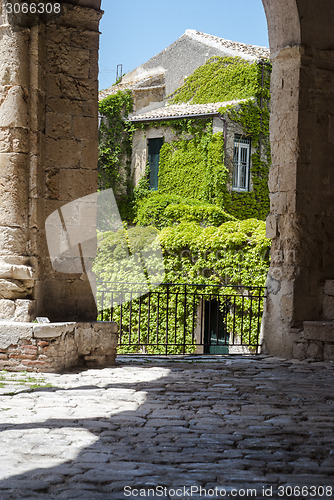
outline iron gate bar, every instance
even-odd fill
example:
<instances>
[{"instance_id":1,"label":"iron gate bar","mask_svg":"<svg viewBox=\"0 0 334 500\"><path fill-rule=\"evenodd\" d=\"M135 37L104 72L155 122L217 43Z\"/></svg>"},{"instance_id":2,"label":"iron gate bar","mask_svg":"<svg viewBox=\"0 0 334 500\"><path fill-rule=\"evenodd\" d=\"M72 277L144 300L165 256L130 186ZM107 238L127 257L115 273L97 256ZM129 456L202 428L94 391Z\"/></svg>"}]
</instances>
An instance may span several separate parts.
<instances>
[{"instance_id":1,"label":"iron gate bar","mask_svg":"<svg viewBox=\"0 0 334 500\"><path fill-rule=\"evenodd\" d=\"M154 347L160 354L162 347L166 354L180 354L210 351L210 346L214 346L218 349L225 346L229 349L243 346L249 348L250 353L259 352L260 345L259 340L263 302L266 295L266 288L259 286L175 283L151 284L154 289L150 289L150 284L135 282L98 282L97 300L100 312L99 319L104 320L114 319L119 323L120 335L119 343L122 348L148 348L151 352ZM160 333L165 322L163 339ZM155 339L151 336L156 329ZM183 302L179 300L183 293ZM135 326L137 333L132 333ZM216 317L212 316L215 310ZM147 330L146 336L143 329ZM213 344L211 337L212 330ZM156 328L152 325L156 323Z\"/></svg>"}]
</instances>

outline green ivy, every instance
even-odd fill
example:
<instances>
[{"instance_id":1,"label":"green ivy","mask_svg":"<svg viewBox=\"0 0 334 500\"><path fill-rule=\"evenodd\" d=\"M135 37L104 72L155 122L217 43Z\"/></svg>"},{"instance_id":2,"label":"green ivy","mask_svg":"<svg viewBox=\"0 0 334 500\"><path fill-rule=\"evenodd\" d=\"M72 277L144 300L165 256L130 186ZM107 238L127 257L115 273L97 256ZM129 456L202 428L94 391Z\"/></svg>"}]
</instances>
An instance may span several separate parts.
<instances>
[{"instance_id":1,"label":"green ivy","mask_svg":"<svg viewBox=\"0 0 334 500\"><path fill-rule=\"evenodd\" d=\"M98 253L93 268L99 280L125 283L136 281L135 268L135 253L143 252L147 253L148 246L154 249L156 244L160 244L163 252L165 271L164 283L183 283L212 285L212 293L216 293L218 285L264 286L269 264L270 241L265 236L265 222L253 219L245 221L229 221L217 227L202 227L196 222L184 222L172 227L167 227L160 231L152 227L131 229L128 238L122 228L116 233L108 232L99 235ZM167 298L162 296L158 299L156 294L152 294L150 301L136 300L122 305L123 325L126 331L131 315L134 319L140 307L141 314L141 327L140 334L137 323L132 323L132 343L138 338L138 346L123 347L119 352L136 352L140 344L145 343L148 330L153 328L150 334L156 338L157 334L163 345L166 332L166 324L160 321L158 333L154 319L158 308L157 299L161 309L173 308L173 298L170 298L167 306ZM241 335L251 334L251 340L255 339L257 320L253 314L253 323L249 323L247 314L241 317L238 311L239 301L247 300L247 296L242 299L236 298L234 315L228 317L228 321L241 324L239 330ZM180 307L180 313L170 327L172 333L176 327L176 338L182 345L183 337L184 320ZM187 304L187 321L192 322L192 307L196 307L190 293ZM153 269L157 268L156 256L153 251L146 266ZM164 353L164 347L149 346L147 352ZM115 306L113 319L119 322L120 306ZM179 347L169 347L168 354L182 352ZM110 319L110 310L105 309L103 319ZM128 341L126 332L123 336L123 342ZM134 256L128 257L129 248ZM186 339L191 345L191 337ZM150 316L151 326L147 323ZM191 332L191 324L187 330ZM118 300L115 294L114 300Z\"/></svg>"},{"instance_id":2,"label":"green ivy","mask_svg":"<svg viewBox=\"0 0 334 500\"><path fill-rule=\"evenodd\" d=\"M213 57L200 67L195 70L193 74L188 77L183 85L170 96L170 104L177 104L187 102L191 104L202 104L214 102L220 102L248 98L256 95L258 82L257 73L257 63L250 64L238 57Z\"/></svg>"},{"instance_id":3,"label":"green ivy","mask_svg":"<svg viewBox=\"0 0 334 500\"><path fill-rule=\"evenodd\" d=\"M202 119L188 119L164 121L136 124L135 127L144 130L150 127L169 127L180 138L170 143L164 143L160 151L158 190L160 194L171 194L191 198L196 198L201 201L215 203L220 187L226 184L228 177L228 171L224 164L224 140L222 131L213 135L212 128L212 118ZM147 176L147 172L143 178L143 184Z\"/></svg>"},{"instance_id":4,"label":"green ivy","mask_svg":"<svg viewBox=\"0 0 334 500\"><path fill-rule=\"evenodd\" d=\"M185 102L196 103L219 102L234 99L250 99L235 106L228 106L219 110L223 116L240 124L247 135L251 137L253 148L251 174L252 191L246 192L231 191L231 173L224 163L224 141L222 132L212 134L212 119L181 119L131 124L125 120L132 108L133 102L130 91L120 92L105 99L100 105L100 112L108 118L109 126L102 124L99 165L100 188L110 187L114 189L122 217L130 222L133 220L143 198L150 195L147 172L137 187L133 186L130 170L132 136L135 129L147 130L152 127L169 127L179 136L178 140L163 145L160 152L159 177L158 191L162 194L173 194L188 198L195 198L204 203L219 205L223 210L240 219L255 217L264 220L269 212L268 173L271 161L270 155L269 132L270 65L264 63L248 63L239 58L229 58L214 57L194 72L176 92L170 102Z\"/></svg>"},{"instance_id":5,"label":"green ivy","mask_svg":"<svg viewBox=\"0 0 334 500\"><path fill-rule=\"evenodd\" d=\"M163 229L160 234L160 242L164 250L166 273L167 279L174 283L179 282L185 282L203 284L222 284L264 286L268 270L270 241L265 236L265 222L254 219L227 222L218 227L208 227L204 228L194 222L185 222L180 225Z\"/></svg>"},{"instance_id":6,"label":"green ivy","mask_svg":"<svg viewBox=\"0 0 334 500\"><path fill-rule=\"evenodd\" d=\"M270 206L269 199L268 176L271 163L271 156L269 134L270 109L269 105L270 99L270 83L271 65L265 64L257 64L257 85L255 98L242 103L235 107L222 108L218 111L226 117L238 123L242 126L246 136L251 136L253 149L251 170L252 190L248 192L242 193L225 189L221 198L221 202L226 210L238 218L243 219L254 217L264 220L269 212Z\"/></svg>"},{"instance_id":7,"label":"green ivy","mask_svg":"<svg viewBox=\"0 0 334 500\"><path fill-rule=\"evenodd\" d=\"M252 138L251 191L245 192L231 191L231 174L224 163L224 143L222 133L212 134L212 121L204 120L183 120L177 126L176 119L172 124L173 131L180 135L180 139L163 145L160 153L159 176L159 193L173 193L186 197L195 197L202 201L219 205L227 212L240 219L245 219L255 217L264 221L269 212L269 200L268 177L271 160L269 138L269 120L270 78L271 68L268 63L248 63L238 58L213 58L196 70L176 92L170 102L175 103L183 102L196 103L218 102L233 99L249 99L236 105L230 105L218 110L224 118L240 123L246 135ZM157 126L162 123L158 122L152 126ZM193 122L197 123L196 130Z\"/></svg>"},{"instance_id":8,"label":"green ivy","mask_svg":"<svg viewBox=\"0 0 334 500\"><path fill-rule=\"evenodd\" d=\"M157 192L151 192L150 195L142 199L139 203L135 222L142 226L153 226L160 229L170 226L176 225L182 222L197 222L204 227L209 225L218 226L229 220L234 220L233 216L227 213L219 206L207 203L203 203L198 200L190 198L186 199L182 196L176 195L161 194Z\"/></svg>"},{"instance_id":9,"label":"green ivy","mask_svg":"<svg viewBox=\"0 0 334 500\"><path fill-rule=\"evenodd\" d=\"M213 285L223 284L264 285L269 265L269 253L270 241L265 238L265 225L263 221L269 211L268 174L270 163L269 126L270 66L254 63L248 63L238 58L213 58L193 73L171 98L171 103L187 102L192 103L222 102L234 99L248 99L237 106L230 106L219 110L223 116L240 124L247 135L252 138L253 149L251 174L252 178L252 191L244 193L230 192L231 174L224 163L224 141L222 132L213 134L212 119L186 119L130 124L124 120L132 108L131 92L119 93L101 102L100 111L108 118L111 130L102 128L102 143L100 147L100 171L108 180L107 186L116 189L124 181L119 174L121 164L125 162L128 168L126 195L121 201L128 210L128 220L134 220L138 224L152 226L147 228L155 242L159 241L162 247L166 272L165 282L174 283L182 282ZM145 130L150 127L171 127L180 139L163 145L160 154L158 192L152 193L149 188L147 171L135 188L131 185L129 165L132 135L135 129ZM131 276L131 258L128 267L119 263L119 256L125 255L129 248L129 239L122 229L122 234L104 233L99 240L100 246L94 269L98 278L113 281L127 281ZM134 236L134 248L145 250L147 234L143 239L138 231ZM143 305L142 316L144 323L149 315ZM153 298L149 309L152 314L155 307ZM233 320L238 323L240 318L235 314ZM131 310L129 305L123 305L124 310ZM181 325L185 318L175 320ZM134 311L138 304L134 301L132 306ZM176 331L182 336L182 326ZM162 335L166 325L161 325ZM248 328L247 321L242 328Z\"/></svg>"},{"instance_id":10,"label":"green ivy","mask_svg":"<svg viewBox=\"0 0 334 500\"><path fill-rule=\"evenodd\" d=\"M119 91L115 94L109 96L99 102L99 112L102 117L100 129L99 154L98 167L99 189L107 189L112 188L117 199L121 215L126 219L132 218L131 204L128 203L128 199L132 192L131 171L131 159L133 128L130 122L126 121L127 116L133 110L133 99L131 91Z\"/></svg>"}]
</instances>

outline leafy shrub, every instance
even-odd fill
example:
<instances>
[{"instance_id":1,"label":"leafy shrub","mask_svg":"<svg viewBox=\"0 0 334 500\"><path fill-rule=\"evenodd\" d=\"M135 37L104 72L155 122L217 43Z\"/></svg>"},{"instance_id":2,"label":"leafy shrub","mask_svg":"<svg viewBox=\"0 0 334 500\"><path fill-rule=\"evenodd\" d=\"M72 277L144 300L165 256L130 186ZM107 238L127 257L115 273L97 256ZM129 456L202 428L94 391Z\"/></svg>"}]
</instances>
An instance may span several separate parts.
<instances>
[{"instance_id":1,"label":"leafy shrub","mask_svg":"<svg viewBox=\"0 0 334 500\"><path fill-rule=\"evenodd\" d=\"M179 204L183 202L189 205L199 205L201 201L189 199L185 200L184 197L178 195L162 194L158 192L151 192L148 196L139 200L138 203L137 214L135 222L141 226L147 226L151 225L159 229L168 226L169 220L165 213L168 206L172 204Z\"/></svg>"},{"instance_id":2,"label":"leafy shrub","mask_svg":"<svg viewBox=\"0 0 334 500\"><path fill-rule=\"evenodd\" d=\"M268 270L270 242L265 236L265 222L254 219L248 220L227 222L218 227L202 227L196 222L183 222L173 227L167 227L160 231L153 227L133 228L133 233L126 237L124 230L114 233L104 233L99 236L99 248L94 267L98 279L108 281L133 281L131 259L124 265L123 258L127 256L129 246L134 253L144 252L148 245L154 250L154 245L161 245L164 257L165 276L164 283L183 283L212 285L212 293L216 293L218 285L264 286ZM160 304L156 294L129 301L135 297L128 294L129 303L117 305L117 297L114 293L113 319L119 322L121 311L123 315L123 331L129 331L130 319L132 327L132 340L138 342L138 346L125 346L118 352L137 352L148 336L159 339L159 343L163 344L167 329L181 345L184 339L184 321L188 322L187 331L191 331L192 312L198 305L190 293L186 305L187 315L186 319L174 302L175 298L160 297ZM231 329L236 324L241 337L254 341L258 322L263 314L261 310L240 315L240 306L252 301L251 294L233 299L233 310L228 316L226 326ZM163 313L166 309L173 310L173 306L176 312L176 318L167 326ZM165 348L162 344L160 347L148 347L148 352L164 353ZM181 352L181 347L171 345L168 349L169 354ZM149 266L153 268L158 264L153 250ZM103 311L103 319L110 319L111 309ZM139 310L141 315L141 330L136 317ZM129 334L125 333L123 339L126 344L129 338ZM191 339L188 334L186 341L191 343ZM159 308L160 316L156 315ZM191 346L187 352L192 352Z\"/></svg>"},{"instance_id":3,"label":"leafy shrub","mask_svg":"<svg viewBox=\"0 0 334 500\"><path fill-rule=\"evenodd\" d=\"M165 217L167 221L167 226L171 226L183 222L196 222L203 226L219 226L228 221L236 220L234 217L227 213L219 206L208 204L194 205L190 205L183 203L171 204L166 207L165 212Z\"/></svg>"}]
</instances>

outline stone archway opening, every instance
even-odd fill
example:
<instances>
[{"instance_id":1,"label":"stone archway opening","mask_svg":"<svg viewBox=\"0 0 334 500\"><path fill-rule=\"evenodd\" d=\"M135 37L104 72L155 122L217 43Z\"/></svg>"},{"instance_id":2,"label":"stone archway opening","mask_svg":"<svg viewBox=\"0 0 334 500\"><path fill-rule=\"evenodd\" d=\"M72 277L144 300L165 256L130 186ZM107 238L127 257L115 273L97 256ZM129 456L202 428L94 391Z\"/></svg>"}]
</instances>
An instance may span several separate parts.
<instances>
[{"instance_id":1,"label":"stone archway opening","mask_svg":"<svg viewBox=\"0 0 334 500\"><path fill-rule=\"evenodd\" d=\"M29 321L37 315L48 316L54 321L84 319L91 320L96 313L87 278L81 274L56 276L49 262L43 228L46 217L63 204L95 191L97 183L97 94L99 21L101 16L99 0L69 0L63 3L64 15L60 17L21 16L18 20L6 14L6 1L0 0L1 37L0 152L1 180L0 232L1 278L0 314L3 318L18 321ZM334 359L334 265L333 261L334 239L334 182L333 167L334 147L334 94L333 90L334 44L332 29L334 18L334 6L331 0L323 0L321 5L305 0L263 0L267 18L273 66L272 89L272 117L271 132L273 167L270 175L271 213L268 219L268 235L273 241L271 267L268 280L269 293L264 322L264 345L267 353L286 357Z\"/></svg>"}]
</instances>

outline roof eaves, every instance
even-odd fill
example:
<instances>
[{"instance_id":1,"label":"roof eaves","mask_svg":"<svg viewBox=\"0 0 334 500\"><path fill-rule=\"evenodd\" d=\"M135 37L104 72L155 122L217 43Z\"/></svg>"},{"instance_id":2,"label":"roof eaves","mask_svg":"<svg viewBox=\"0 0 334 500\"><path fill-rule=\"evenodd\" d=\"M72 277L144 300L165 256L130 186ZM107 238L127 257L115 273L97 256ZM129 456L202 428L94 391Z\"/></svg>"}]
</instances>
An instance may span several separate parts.
<instances>
[{"instance_id":1,"label":"roof eaves","mask_svg":"<svg viewBox=\"0 0 334 500\"><path fill-rule=\"evenodd\" d=\"M197 118L202 118L214 116L220 116L220 113L217 111L214 112L198 113L179 115L158 116L152 117L141 117L135 116L131 118L129 118L129 121L134 122L141 122L160 121L164 121L180 119Z\"/></svg>"}]
</instances>

